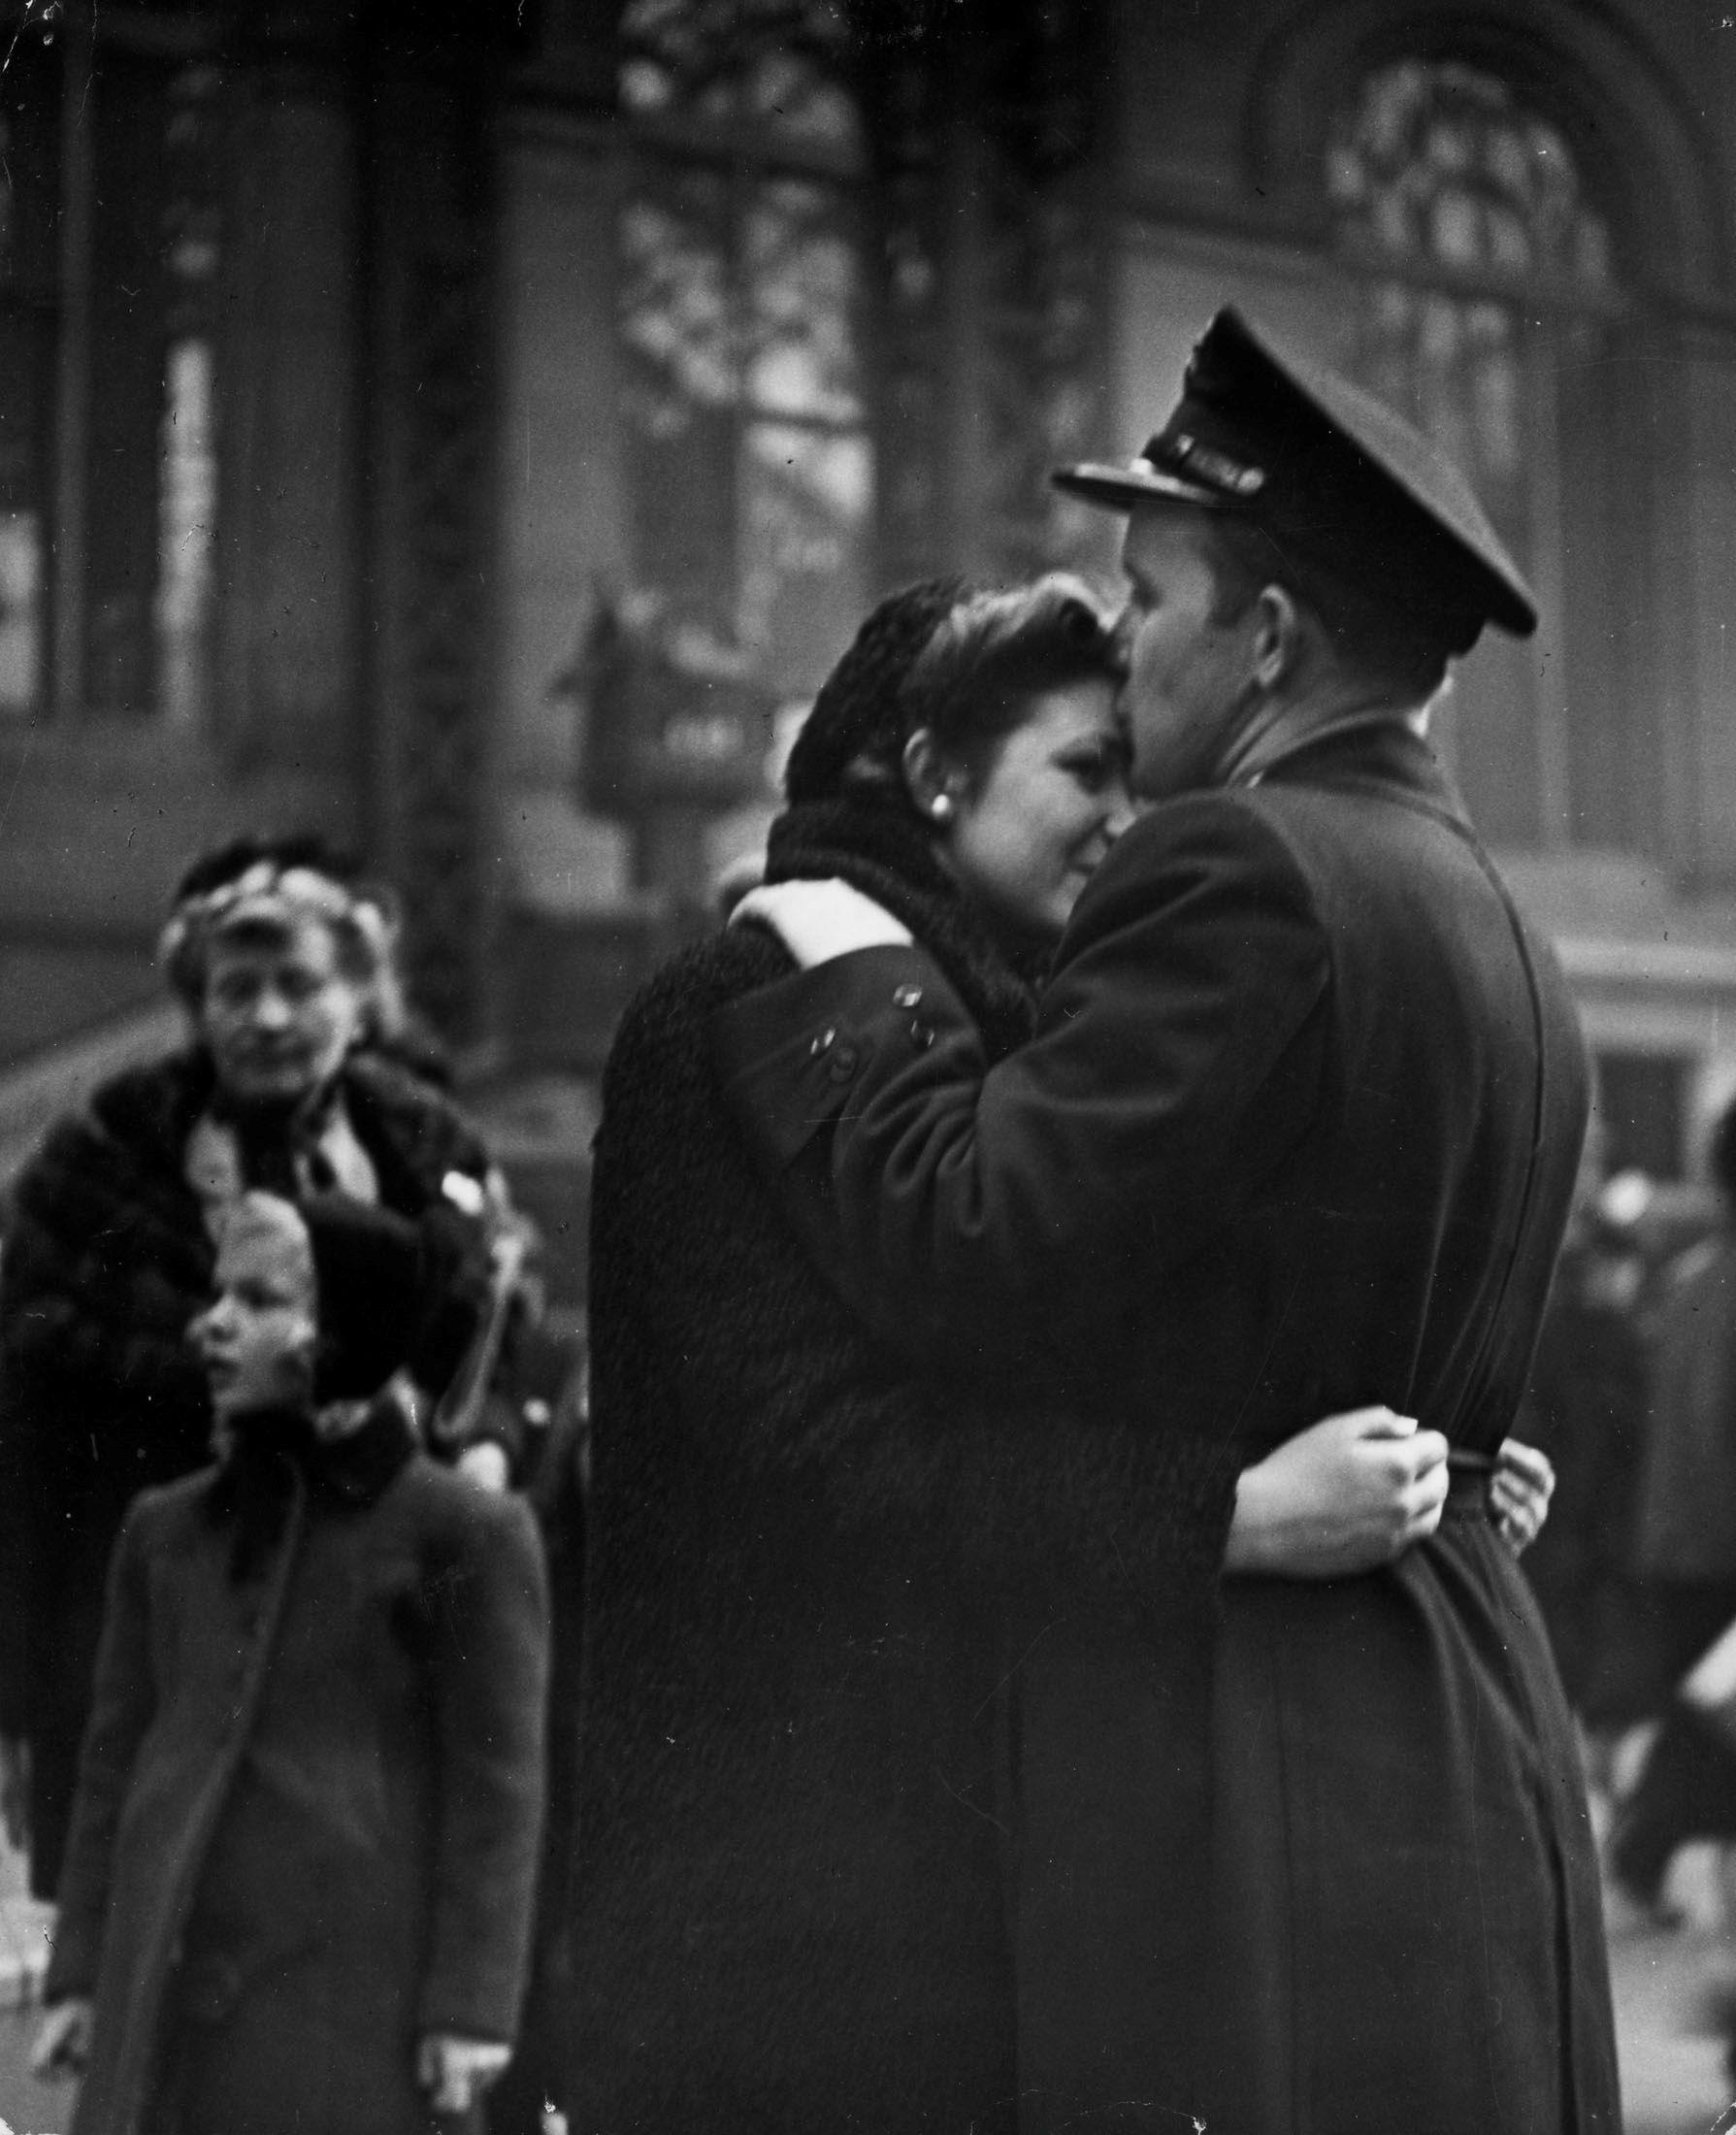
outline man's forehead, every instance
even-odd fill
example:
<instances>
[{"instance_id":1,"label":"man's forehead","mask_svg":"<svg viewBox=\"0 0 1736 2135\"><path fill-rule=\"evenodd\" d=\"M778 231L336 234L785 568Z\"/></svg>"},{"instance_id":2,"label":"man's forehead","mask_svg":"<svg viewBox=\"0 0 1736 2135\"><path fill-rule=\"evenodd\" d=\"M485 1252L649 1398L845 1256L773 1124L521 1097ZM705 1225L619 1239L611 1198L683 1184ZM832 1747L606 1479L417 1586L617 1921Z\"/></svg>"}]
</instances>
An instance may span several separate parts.
<instances>
[{"instance_id":1,"label":"man's forehead","mask_svg":"<svg viewBox=\"0 0 1736 2135\"><path fill-rule=\"evenodd\" d=\"M1122 548L1123 567L1181 556L1205 557L1205 512L1183 504L1164 502L1140 503L1130 512Z\"/></svg>"}]
</instances>

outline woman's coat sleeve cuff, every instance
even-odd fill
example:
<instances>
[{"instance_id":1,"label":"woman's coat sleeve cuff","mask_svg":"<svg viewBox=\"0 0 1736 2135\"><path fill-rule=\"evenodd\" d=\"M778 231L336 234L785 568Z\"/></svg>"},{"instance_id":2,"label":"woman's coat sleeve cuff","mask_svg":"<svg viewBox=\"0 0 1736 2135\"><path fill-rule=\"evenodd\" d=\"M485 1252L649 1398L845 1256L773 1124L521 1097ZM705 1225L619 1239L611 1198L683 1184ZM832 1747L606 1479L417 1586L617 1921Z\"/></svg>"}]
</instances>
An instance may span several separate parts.
<instances>
[{"instance_id":1,"label":"woman's coat sleeve cuff","mask_svg":"<svg viewBox=\"0 0 1736 2135\"><path fill-rule=\"evenodd\" d=\"M930 958L914 947L880 947L852 953L762 987L718 1010L712 1020L713 1057L723 1094L762 1158L780 1169L796 1161L817 1132L842 1114L857 1079L869 1060L895 1050L925 1051L945 1024L968 1029L966 1013Z\"/></svg>"}]
</instances>

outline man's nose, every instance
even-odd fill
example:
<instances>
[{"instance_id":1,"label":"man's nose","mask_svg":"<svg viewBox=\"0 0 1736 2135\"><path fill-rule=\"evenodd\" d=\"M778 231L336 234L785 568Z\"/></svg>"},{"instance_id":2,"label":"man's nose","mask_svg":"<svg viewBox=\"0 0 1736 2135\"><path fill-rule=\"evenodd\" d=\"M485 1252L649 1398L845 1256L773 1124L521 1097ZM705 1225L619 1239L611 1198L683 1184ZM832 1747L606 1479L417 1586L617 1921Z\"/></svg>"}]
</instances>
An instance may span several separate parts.
<instances>
[{"instance_id":1,"label":"man's nose","mask_svg":"<svg viewBox=\"0 0 1736 2135\"><path fill-rule=\"evenodd\" d=\"M1124 793L1112 803L1105 816L1103 827L1105 835L1111 843L1118 839L1136 818L1137 808L1130 795Z\"/></svg>"},{"instance_id":2,"label":"man's nose","mask_svg":"<svg viewBox=\"0 0 1736 2135\"><path fill-rule=\"evenodd\" d=\"M255 1028L275 1031L284 1028L290 1020L290 1004L282 992L275 987L262 987L253 998L250 1019Z\"/></svg>"}]
</instances>

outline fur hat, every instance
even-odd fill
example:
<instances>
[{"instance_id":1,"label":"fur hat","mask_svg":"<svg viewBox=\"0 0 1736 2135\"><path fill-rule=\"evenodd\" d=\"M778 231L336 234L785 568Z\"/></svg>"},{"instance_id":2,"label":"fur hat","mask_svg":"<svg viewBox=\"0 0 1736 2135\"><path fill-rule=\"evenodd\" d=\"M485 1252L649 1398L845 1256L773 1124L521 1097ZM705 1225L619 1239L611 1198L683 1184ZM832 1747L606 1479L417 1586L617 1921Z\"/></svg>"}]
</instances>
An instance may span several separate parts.
<instances>
[{"instance_id":1,"label":"fur hat","mask_svg":"<svg viewBox=\"0 0 1736 2135\"><path fill-rule=\"evenodd\" d=\"M455 1210L437 1203L417 1222L337 1192L311 1196L299 1205L311 1241L316 1282L319 1333L314 1394L318 1402L370 1397L398 1370L408 1365L431 1392L442 1391L474 1334L486 1293L481 1249L471 1226Z\"/></svg>"}]
</instances>

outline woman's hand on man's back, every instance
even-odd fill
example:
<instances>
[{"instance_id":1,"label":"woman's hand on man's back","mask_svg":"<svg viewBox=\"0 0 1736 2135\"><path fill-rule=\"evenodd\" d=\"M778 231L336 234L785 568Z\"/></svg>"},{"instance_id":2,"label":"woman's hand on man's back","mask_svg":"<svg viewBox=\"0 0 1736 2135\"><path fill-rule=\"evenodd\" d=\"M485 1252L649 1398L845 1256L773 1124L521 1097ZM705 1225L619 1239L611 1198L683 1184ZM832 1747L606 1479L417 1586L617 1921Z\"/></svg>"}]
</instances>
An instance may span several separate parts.
<instances>
[{"instance_id":1,"label":"woman's hand on man's back","mask_svg":"<svg viewBox=\"0 0 1736 2135\"><path fill-rule=\"evenodd\" d=\"M1543 1451L1514 1439L1503 1440L1490 1485L1490 1504L1498 1530L1517 1556L1536 1538L1546 1521L1556 1479L1553 1464Z\"/></svg>"},{"instance_id":2,"label":"woman's hand on man's back","mask_svg":"<svg viewBox=\"0 0 1736 2135\"><path fill-rule=\"evenodd\" d=\"M94 2005L90 1997L73 1996L58 2001L47 2012L31 2049L30 2072L39 2078L50 2079L82 2074L87 2062Z\"/></svg>"}]
</instances>

